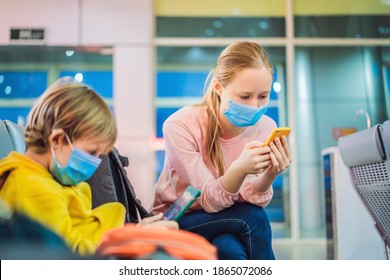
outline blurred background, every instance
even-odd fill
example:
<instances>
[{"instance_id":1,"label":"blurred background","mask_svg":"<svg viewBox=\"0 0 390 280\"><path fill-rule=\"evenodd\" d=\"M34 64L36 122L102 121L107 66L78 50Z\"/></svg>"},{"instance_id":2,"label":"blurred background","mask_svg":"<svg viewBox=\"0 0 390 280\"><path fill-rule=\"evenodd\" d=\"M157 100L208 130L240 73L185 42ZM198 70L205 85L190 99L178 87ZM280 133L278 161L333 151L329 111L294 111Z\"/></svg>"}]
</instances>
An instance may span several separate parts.
<instances>
[{"instance_id":1,"label":"blurred background","mask_svg":"<svg viewBox=\"0 0 390 280\"><path fill-rule=\"evenodd\" d=\"M356 229L337 220L338 215L361 207L358 201L347 195L345 201L335 201L334 186L348 176L340 167L336 147L338 137L389 120L390 48L390 0L329 0L325 1L305 0L201 0L194 1L172 0L33 0L0 0L0 118L24 124L28 113L35 100L47 86L62 76L72 76L96 89L115 113L119 127L118 150L130 159L129 176L143 204L149 208L153 201L154 185L164 162L164 140L162 136L162 124L168 116L183 106L197 102L202 96L205 77L215 65L218 55L225 46L237 40L251 40L263 45L268 53L275 70L270 107L267 113L281 126L289 126L293 129L289 139L293 160L291 168L278 177L274 185L274 199L266 209L272 224L276 254L279 259L381 258L381 254L369 252L377 246L379 236L374 236L365 243L358 239L355 244L347 244L343 236L356 235ZM356 244L360 244L362 253L351 254ZM367 219L368 224L360 227L373 227Z\"/></svg>"}]
</instances>

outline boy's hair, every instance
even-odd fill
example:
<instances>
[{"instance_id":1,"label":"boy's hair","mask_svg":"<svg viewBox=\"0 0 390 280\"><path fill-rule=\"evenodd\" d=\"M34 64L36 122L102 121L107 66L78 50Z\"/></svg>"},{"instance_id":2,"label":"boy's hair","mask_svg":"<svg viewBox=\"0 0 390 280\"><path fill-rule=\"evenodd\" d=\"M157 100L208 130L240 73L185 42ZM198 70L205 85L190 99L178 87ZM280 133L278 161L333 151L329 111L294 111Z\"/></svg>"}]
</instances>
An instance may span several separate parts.
<instances>
[{"instance_id":1,"label":"boy's hair","mask_svg":"<svg viewBox=\"0 0 390 280\"><path fill-rule=\"evenodd\" d=\"M49 147L48 139L54 129L63 129L68 136L71 142L84 138L97 138L106 144L106 153L114 146L117 135L117 126L113 115L110 109L101 97L92 89L84 84L73 82L65 84L58 80L42 94L31 110L28 116L24 135L27 148L39 154L45 153Z\"/></svg>"}]
</instances>

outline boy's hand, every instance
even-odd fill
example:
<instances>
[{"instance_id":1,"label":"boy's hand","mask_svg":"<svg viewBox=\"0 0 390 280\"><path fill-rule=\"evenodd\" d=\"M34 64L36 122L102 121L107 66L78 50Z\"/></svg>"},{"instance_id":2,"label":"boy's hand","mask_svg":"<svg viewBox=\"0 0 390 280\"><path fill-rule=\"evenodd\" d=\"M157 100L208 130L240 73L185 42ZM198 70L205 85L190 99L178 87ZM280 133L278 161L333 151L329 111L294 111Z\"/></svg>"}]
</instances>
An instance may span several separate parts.
<instances>
[{"instance_id":1,"label":"boy's hand","mask_svg":"<svg viewBox=\"0 0 390 280\"><path fill-rule=\"evenodd\" d=\"M171 221L161 220L163 216L163 213L159 213L159 214L149 217L142 219L138 224L138 226L147 227L155 227L168 229L169 228L178 229L179 227L177 222L175 221Z\"/></svg>"}]
</instances>

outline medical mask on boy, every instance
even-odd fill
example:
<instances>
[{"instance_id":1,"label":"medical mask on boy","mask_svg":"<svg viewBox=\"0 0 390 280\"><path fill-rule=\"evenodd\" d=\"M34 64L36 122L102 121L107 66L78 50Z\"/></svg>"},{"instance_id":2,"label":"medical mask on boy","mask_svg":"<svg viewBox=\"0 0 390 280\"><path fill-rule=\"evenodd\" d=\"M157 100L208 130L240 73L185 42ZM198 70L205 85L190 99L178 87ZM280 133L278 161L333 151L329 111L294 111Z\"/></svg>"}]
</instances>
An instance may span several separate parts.
<instances>
[{"instance_id":1,"label":"medical mask on boy","mask_svg":"<svg viewBox=\"0 0 390 280\"><path fill-rule=\"evenodd\" d=\"M52 154L52 159L50 165L50 171L57 181L63 185L76 185L80 183L89 179L96 171L101 162L101 159L97 157L91 155L73 147L70 141L68 136L66 135L69 144L72 150L71 154L69 158L66 166L61 166L56 159L54 151L51 146Z\"/></svg>"},{"instance_id":2,"label":"medical mask on boy","mask_svg":"<svg viewBox=\"0 0 390 280\"><path fill-rule=\"evenodd\" d=\"M225 111L224 114L231 123L235 126L240 127L244 127L251 126L257 123L267 110L268 108L269 100L263 105L259 107L254 107L239 103L232 100L224 93L223 94L228 98L229 104L228 102L228 107Z\"/></svg>"}]
</instances>

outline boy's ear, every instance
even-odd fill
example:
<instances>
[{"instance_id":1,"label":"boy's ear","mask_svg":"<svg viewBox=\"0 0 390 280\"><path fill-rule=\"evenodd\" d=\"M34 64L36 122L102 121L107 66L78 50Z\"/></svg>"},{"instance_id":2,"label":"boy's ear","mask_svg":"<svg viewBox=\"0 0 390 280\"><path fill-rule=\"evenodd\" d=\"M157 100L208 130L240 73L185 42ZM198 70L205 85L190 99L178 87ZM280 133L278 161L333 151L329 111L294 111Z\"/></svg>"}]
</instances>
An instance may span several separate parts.
<instances>
[{"instance_id":1,"label":"boy's ear","mask_svg":"<svg viewBox=\"0 0 390 280\"><path fill-rule=\"evenodd\" d=\"M63 129L54 129L51 133L49 137L49 142L52 147L55 148L59 145L64 143L64 141L66 141L65 133Z\"/></svg>"}]
</instances>

